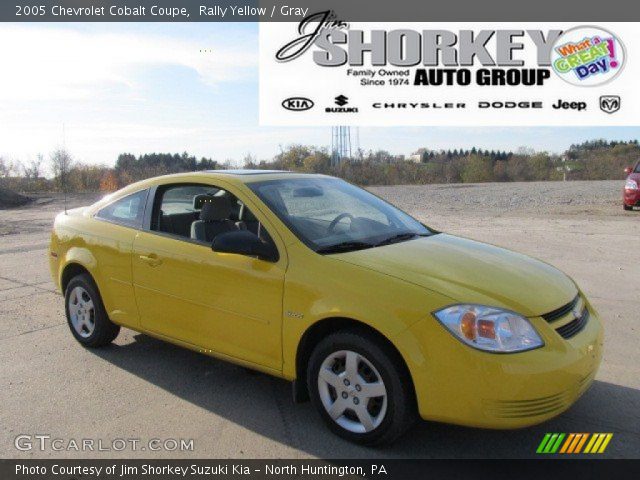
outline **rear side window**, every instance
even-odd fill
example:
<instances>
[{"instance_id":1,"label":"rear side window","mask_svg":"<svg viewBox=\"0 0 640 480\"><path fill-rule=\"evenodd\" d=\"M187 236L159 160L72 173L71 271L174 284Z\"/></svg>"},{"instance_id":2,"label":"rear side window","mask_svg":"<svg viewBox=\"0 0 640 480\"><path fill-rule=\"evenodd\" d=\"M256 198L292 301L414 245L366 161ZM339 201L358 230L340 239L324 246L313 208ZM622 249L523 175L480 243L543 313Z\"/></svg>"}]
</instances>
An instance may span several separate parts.
<instances>
[{"instance_id":1,"label":"rear side window","mask_svg":"<svg viewBox=\"0 0 640 480\"><path fill-rule=\"evenodd\" d=\"M110 204L98 211L95 217L122 225L134 227L141 227L144 213L144 207L148 190L143 190L124 197Z\"/></svg>"}]
</instances>

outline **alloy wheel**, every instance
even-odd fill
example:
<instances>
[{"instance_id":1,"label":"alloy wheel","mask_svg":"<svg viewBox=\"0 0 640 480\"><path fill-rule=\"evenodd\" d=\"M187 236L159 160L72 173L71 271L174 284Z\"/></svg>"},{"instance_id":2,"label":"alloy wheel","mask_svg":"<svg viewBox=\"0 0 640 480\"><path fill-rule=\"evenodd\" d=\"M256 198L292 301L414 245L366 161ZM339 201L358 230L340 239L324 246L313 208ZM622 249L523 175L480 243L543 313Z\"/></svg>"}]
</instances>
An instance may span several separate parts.
<instances>
[{"instance_id":1,"label":"alloy wheel","mask_svg":"<svg viewBox=\"0 0 640 480\"><path fill-rule=\"evenodd\" d=\"M372 363L361 354L347 350L332 352L323 362L318 373L318 390L321 401L328 415L341 427L353 433L367 433L376 429L384 420L387 409L387 391L381 375Z\"/></svg>"},{"instance_id":2,"label":"alloy wheel","mask_svg":"<svg viewBox=\"0 0 640 480\"><path fill-rule=\"evenodd\" d=\"M77 286L70 292L68 306L71 322L75 330L81 337L86 338L91 336L95 329L95 311L94 304L88 292L83 287Z\"/></svg>"}]
</instances>

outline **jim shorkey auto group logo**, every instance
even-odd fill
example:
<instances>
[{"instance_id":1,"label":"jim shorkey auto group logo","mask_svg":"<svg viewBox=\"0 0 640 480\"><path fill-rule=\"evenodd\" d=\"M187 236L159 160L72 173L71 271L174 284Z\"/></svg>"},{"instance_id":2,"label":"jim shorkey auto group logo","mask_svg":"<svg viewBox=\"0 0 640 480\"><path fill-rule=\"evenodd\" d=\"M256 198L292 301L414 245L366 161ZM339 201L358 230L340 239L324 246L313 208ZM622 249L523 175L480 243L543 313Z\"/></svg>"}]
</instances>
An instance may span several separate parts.
<instances>
[{"instance_id":1,"label":"jim shorkey auto group logo","mask_svg":"<svg viewBox=\"0 0 640 480\"><path fill-rule=\"evenodd\" d=\"M365 65L365 53L372 68L416 67L407 83L419 86L466 86L472 84L483 86L541 86L552 76L552 71L562 79L576 86L594 86L609 82L621 72L625 61L625 51L622 42L612 33L597 26L580 26L564 31L558 29L542 30L537 29L471 30L466 29L455 31L440 29L417 30L402 28L388 30L376 29L365 31L350 28L349 24L338 19L332 10L309 15L299 23L296 36L276 51L275 57L278 62L292 61L309 52L315 64L322 67L337 67L345 65L354 70ZM527 48L535 48L535 67L526 66L523 52Z\"/></svg>"}]
</instances>

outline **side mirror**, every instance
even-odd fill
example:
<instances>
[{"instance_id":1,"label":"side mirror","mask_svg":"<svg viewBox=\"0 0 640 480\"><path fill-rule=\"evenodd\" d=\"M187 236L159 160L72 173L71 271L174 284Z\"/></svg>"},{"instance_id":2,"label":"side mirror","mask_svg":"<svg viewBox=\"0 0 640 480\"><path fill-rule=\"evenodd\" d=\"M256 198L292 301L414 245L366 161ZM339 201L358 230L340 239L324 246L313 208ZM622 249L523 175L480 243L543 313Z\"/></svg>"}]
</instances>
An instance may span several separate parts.
<instances>
[{"instance_id":1,"label":"side mirror","mask_svg":"<svg viewBox=\"0 0 640 480\"><path fill-rule=\"evenodd\" d=\"M633 167L626 167L624 170L625 174L629 175L630 174L631 174L633 169L631 168Z\"/></svg>"},{"instance_id":2,"label":"side mirror","mask_svg":"<svg viewBox=\"0 0 640 480\"><path fill-rule=\"evenodd\" d=\"M212 250L221 253L229 253L250 256L254 256L260 259L271 262L276 262L279 258L277 250L273 245L262 242L256 234L246 230L240 230L238 231L232 231L219 234L215 237L212 243Z\"/></svg>"}]
</instances>

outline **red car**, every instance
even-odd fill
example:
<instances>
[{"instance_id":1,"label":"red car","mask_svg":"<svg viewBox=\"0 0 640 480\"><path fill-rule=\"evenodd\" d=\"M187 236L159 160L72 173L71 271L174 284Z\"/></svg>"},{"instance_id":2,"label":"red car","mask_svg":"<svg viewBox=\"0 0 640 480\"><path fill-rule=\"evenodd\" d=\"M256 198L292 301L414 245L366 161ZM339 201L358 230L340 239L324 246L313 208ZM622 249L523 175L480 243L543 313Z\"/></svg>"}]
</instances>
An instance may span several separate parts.
<instances>
[{"instance_id":1,"label":"red car","mask_svg":"<svg viewBox=\"0 0 640 480\"><path fill-rule=\"evenodd\" d=\"M628 176L624 187L623 196L623 206L625 210L632 210L634 206L640 207L640 162L638 162L634 168L630 167L625 168L625 172Z\"/></svg>"}]
</instances>

